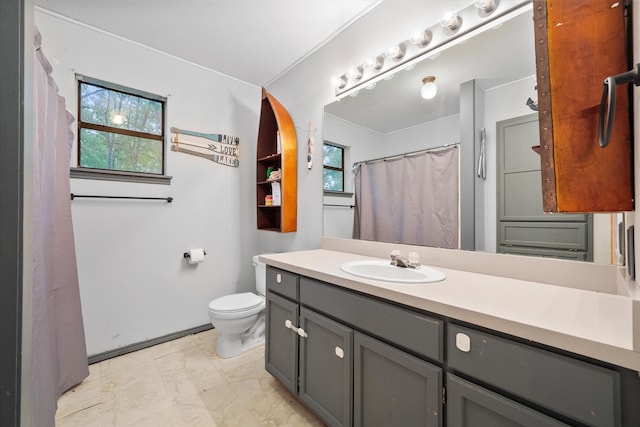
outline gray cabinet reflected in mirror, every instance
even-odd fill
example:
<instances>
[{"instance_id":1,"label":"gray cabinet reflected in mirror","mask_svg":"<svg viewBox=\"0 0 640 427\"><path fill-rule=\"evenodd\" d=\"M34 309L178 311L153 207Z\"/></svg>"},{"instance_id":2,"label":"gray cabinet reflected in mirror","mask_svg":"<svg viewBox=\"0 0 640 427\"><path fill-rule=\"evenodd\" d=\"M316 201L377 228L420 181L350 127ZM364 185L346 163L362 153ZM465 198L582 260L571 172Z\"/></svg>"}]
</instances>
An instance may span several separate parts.
<instances>
[{"instance_id":1,"label":"gray cabinet reflected in mirror","mask_svg":"<svg viewBox=\"0 0 640 427\"><path fill-rule=\"evenodd\" d=\"M323 211L323 235L331 237L352 238L354 221L354 186L351 166L356 163L457 144L460 149L459 203L460 209L459 248L489 252L502 252L583 260L609 264L624 264L623 221L623 214L612 213L583 215L584 232L581 250L567 249L566 242L554 246L554 233L548 231L548 240L539 245L512 245L501 238L501 219L499 203L504 195L504 186L498 178L498 168L505 163L498 160L498 125L503 122L524 117L535 117L537 96L533 22L531 7L525 7L521 13L496 28L481 33L462 43L450 47L435 56L419 62L410 70L397 70L391 78L378 81L373 89L362 89L356 96L347 96L326 106L324 110L323 135L324 141L344 148L344 194L325 193ZM427 100L419 95L424 76L436 76L437 96ZM517 195L517 178L510 182L509 193ZM525 175L540 177L539 169L524 170ZM565 214L553 214L554 219ZM532 150L530 156L538 156Z\"/></svg>"}]
</instances>

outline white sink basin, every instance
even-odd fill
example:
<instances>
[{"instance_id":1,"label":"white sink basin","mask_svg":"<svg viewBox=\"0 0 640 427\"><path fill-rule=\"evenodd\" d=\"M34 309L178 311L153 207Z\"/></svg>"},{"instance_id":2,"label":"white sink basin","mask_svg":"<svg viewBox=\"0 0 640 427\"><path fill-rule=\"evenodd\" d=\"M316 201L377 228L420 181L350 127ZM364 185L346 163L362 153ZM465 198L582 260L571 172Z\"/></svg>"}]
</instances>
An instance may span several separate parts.
<instances>
[{"instance_id":1,"label":"white sink basin","mask_svg":"<svg viewBox=\"0 0 640 427\"><path fill-rule=\"evenodd\" d=\"M444 273L429 267L421 266L417 269L409 268L403 268L391 265L389 261L377 260L361 260L357 261L347 262L341 265L341 269L346 273L365 278L384 281L404 283L430 283L442 281L446 277Z\"/></svg>"}]
</instances>

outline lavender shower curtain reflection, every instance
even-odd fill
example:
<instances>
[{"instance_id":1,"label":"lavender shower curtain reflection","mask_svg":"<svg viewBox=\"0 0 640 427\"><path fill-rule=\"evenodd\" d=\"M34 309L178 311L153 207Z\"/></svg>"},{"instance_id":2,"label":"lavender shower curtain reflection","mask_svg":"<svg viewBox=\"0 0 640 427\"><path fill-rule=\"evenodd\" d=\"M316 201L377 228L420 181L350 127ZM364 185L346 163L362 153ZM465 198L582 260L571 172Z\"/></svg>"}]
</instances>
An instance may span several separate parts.
<instances>
[{"instance_id":1,"label":"lavender shower curtain reflection","mask_svg":"<svg viewBox=\"0 0 640 427\"><path fill-rule=\"evenodd\" d=\"M355 203L353 238L366 240L390 242L446 248L458 248L459 186L459 148L455 146L387 159L361 163L354 169Z\"/></svg>"}]
</instances>

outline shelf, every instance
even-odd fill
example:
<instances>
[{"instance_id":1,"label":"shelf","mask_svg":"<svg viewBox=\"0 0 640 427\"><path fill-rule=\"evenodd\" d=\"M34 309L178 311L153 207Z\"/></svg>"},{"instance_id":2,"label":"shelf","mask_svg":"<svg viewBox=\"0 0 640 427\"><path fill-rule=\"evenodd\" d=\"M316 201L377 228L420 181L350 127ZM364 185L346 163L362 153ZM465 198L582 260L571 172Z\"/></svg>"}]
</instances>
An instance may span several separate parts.
<instances>
[{"instance_id":1,"label":"shelf","mask_svg":"<svg viewBox=\"0 0 640 427\"><path fill-rule=\"evenodd\" d=\"M259 158L256 160L259 162L272 162L277 161L279 162L281 157L281 153L275 153L277 154L272 154L265 157Z\"/></svg>"},{"instance_id":2,"label":"shelf","mask_svg":"<svg viewBox=\"0 0 640 427\"><path fill-rule=\"evenodd\" d=\"M256 196L257 228L261 230L284 232L295 232L297 227L297 142L295 128L290 116L286 109L263 88L256 154ZM272 185L275 181L280 184L280 205L274 206L268 206L264 204L266 196L272 195ZM280 169L282 174L280 180L265 180L269 168Z\"/></svg>"}]
</instances>

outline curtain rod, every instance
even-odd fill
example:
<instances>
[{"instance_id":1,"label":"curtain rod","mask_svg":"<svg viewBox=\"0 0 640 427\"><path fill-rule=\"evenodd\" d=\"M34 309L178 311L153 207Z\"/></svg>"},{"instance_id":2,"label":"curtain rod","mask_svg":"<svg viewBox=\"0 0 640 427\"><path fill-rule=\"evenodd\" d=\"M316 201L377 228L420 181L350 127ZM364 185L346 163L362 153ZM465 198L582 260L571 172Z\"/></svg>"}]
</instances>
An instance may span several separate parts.
<instances>
[{"instance_id":1,"label":"curtain rod","mask_svg":"<svg viewBox=\"0 0 640 427\"><path fill-rule=\"evenodd\" d=\"M169 203L173 201L173 197L168 197L164 198L160 197L146 197L124 196L112 196L90 195L79 195L72 193L70 195L72 201L76 198L92 198L115 199L124 199L147 200L163 200Z\"/></svg>"},{"instance_id":2,"label":"curtain rod","mask_svg":"<svg viewBox=\"0 0 640 427\"><path fill-rule=\"evenodd\" d=\"M455 142L450 144L446 144L441 146L424 149L409 152L393 155L371 159L361 161L352 163L354 168L358 165L376 161L386 160L405 157L422 153L441 150L451 147L456 147L460 144L458 140Z\"/></svg>"}]
</instances>

